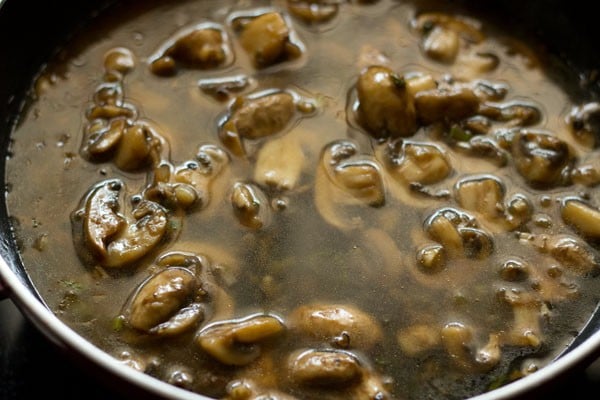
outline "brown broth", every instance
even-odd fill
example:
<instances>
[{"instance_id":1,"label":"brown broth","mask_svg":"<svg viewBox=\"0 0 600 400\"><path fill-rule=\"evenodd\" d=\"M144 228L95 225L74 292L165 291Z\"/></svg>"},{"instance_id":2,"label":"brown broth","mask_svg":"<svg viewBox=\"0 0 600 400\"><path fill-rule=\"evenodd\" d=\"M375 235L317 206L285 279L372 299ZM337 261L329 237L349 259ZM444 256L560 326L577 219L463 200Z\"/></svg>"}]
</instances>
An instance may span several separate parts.
<instances>
[{"instance_id":1,"label":"brown broth","mask_svg":"<svg viewBox=\"0 0 600 400\"><path fill-rule=\"evenodd\" d=\"M209 396L225 397L227 383L243 376L265 390L280 390L298 398L353 398L352 389L300 389L288 380L283 365L289 353L301 348L332 348L332 343L291 331L271 343L254 365L237 368L220 365L194 343L195 332L213 322L271 312L285 322L295 308L309 303L340 304L356 307L374 317L383 328L384 338L371 348L349 348L395 399L462 398L476 395L544 366L563 351L595 309L600 282L593 277L597 264L585 275L564 267L548 253L538 251L524 235L577 235L560 217L560 200L584 193L589 204L600 205L596 190L579 184L549 188L531 188L510 164L501 166L480 157L466 155L437 136L433 128L422 128L407 140L434 142L446 153L453 170L447 178L426 187L432 192L445 191L449 196L438 198L411 192L386 174L386 201L382 207L352 206L343 209L341 221L359 221L357 228L339 229L321 218L315 204L315 176L322 149L334 140L353 138L362 153L381 158L388 143L371 139L351 116L354 85L361 70L361 55L374 49L387 58L390 68L401 73L419 71L440 80L444 74L461 74L461 68L433 61L419 50L421 39L410 26L418 7L411 2L380 1L373 4L345 3L332 20L311 26L289 16L305 51L299 58L262 70L254 69L225 19L234 11L255 10L270 2L188 1L156 6L122 6L99 16L44 69L36 82L37 93L13 134L12 155L7 164L9 210L14 219L24 265L46 304L68 325L103 350L132 364L137 360L147 373ZM141 192L147 184L147 172L122 172L111 161L92 163L80 155L87 108L98 85L102 84L104 53L117 46L132 50L138 65L123 78L124 98L138 109L140 117L155 124L169 146L167 160L177 165L193 159L199 145L208 143L224 148L217 134L229 105L199 90L198 80L244 75L251 79L243 95L271 89L288 90L316 105L316 112L300 115L285 131L272 137L295 136L306 157L297 187L288 191L264 189L273 209L269 226L253 230L241 225L232 211L229 195L235 181L252 182L257 148L272 138L249 143L248 159L231 155L228 166L213 182L209 205L178 218L172 239L132 267L114 269L83 265L73 245L71 215L88 189L102 180L119 177L126 183L129 196ZM231 304L211 304L216 310L196 328L172 338L158 338L120 326L118 317L133 290L157 268L149 268L157 255L175 251L203 254L210 260L222 289L231 297ZM520 227L493 233L493 252L482 260L451 256L442 271L425 274L417 264L416 253L423 243L436 243L425 232L427 218L443 207L459 208L454 193L455 184L469 174L490 174L503 181L506 199L518 194L527 198L533 207L532 219ZM471 352L483 347L492 333L507 334L514 326L513 308L499 299L504 291L534 293L543 344L538 347L503 344L501 362L487 372L458 368L440 343L414 356L405 354L398 342L398 333L415 325L441 327L458 322L472 329ZM563 121L574 104L568 84L551 80L539 66L530 66L528 56L515 52L506 35L484 22L485 48L499 57L499 67L482 75L484 81L503 84L508 90L504 101L526 101L541 109L543 119L531 128L548 130L571 145L579 163L598 154L573 138ZM233 44L234 61L229 66L204 70L180 69L173 78L152 75L147 62L157 49L180 28L207 20L225 25ZM503 280L499 272L502 263L521 259L532 268L528 279L514 282ZM491 233L495 225L477 216L478 224ZM549 278L557 264L562 276ZM177 382L177 371L192 377ZM442 9L441 5L431 1L430 9Z\"/></svg>"}]
</instances>

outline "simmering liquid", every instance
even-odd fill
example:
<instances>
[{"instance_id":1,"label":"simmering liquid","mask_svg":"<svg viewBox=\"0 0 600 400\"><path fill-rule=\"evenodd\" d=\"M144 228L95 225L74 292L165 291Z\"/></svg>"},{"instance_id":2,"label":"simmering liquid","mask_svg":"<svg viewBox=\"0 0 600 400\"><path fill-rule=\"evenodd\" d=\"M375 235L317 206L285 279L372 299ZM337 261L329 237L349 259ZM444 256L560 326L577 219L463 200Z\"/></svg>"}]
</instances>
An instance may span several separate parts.
<instances>
[{"instance_id":1,"label":"simmering liquid","mask_svg":"<svg viewBox=\"0 0 600 400\"><path fill-rule=\"evenodd\" d=\"M464 398L480 394L535 372L562 352L586 322L597 304L600 285L597 279L600 200L595 189L600 179L595 127L600 105L582 100L571 85L546 69L546 56L479 16L440 2L382 1L188 1L116 6L99 15L52 59L32 84L32 96L15 130L7 167L8 203L25 268L50 309L78 333L122 362L172 384L215 398L382 399Z\"/></svg>"}]
</instances>

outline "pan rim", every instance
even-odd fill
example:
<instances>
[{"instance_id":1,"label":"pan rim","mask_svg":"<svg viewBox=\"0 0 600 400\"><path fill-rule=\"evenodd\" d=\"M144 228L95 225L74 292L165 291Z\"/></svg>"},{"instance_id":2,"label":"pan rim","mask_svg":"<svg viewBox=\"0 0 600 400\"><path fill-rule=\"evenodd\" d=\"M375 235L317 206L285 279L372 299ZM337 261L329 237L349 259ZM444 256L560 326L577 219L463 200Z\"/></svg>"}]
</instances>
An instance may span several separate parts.
<instances>
[{"instance_id":1,"label":"pan rim","mask_svg":"<svg viewBox=\"0 0 600 400\"><path fill-rule=\"evenodd\" d=\"M97 347L74 331L63 322L36 297L23 283L5 260L4 254L0 254L0 281L4 284L9 298L20 310L41 332L45 336L61 349L75 353L111 375L117 377L143 391L164 399L193 400L215 400L209 397L176 387L121 363L115 358ZM581 365L591 361L600 354L600 330L596 332L582 342L536 372L493 390L470 398L470 400L496 400L513 399L526 394L546 384Z\"/></svg>"}]
</instances>

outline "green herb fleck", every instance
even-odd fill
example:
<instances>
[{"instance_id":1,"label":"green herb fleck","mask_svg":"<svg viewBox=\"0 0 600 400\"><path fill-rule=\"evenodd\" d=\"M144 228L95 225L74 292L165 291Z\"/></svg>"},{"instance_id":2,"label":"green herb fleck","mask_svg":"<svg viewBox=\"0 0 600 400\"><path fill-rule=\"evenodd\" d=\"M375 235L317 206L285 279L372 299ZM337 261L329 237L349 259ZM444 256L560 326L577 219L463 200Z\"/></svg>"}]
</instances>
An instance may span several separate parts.
<instances>
[{"instance_id":1,"label":"green herb fleck","mask_svg":"<svg viewBox=\"0 0 600 400\"><path fill-rule=\"evenodd\" d=\"M67 289L68 289L74 293L81 292L83 288L82 284L78 282L70 280L61 280L60 283Z\"/></svg>"},{"instance_id":2,"label":"green herb fleck","mask_svg":"<svg viewBox=\"0 0 600 400\"><path fill-rule=\"evenodd\" d=\"M395 87L402 90L405 89L406 85L406 81L404 78L404 77L399 76L396 74L391 74L390 76L393 84L394 84Z\"/></svg>"},{"instance_id":3,"label":"green herb fleck","mask_svg":"<svg viewBox=\"0 0 600 400\"><path fill-rule=\"evenodd\" d=\"M180 220L172 219L170 220L169 221L169 229L172 231L176 231L180 229L182 225Z\"/></svg>"},{"instance_id":4,"label":"green herb fleck","mask_svg":"<svg viewBox=\"0 0 600 400\"><path fill-rule=\"evenodd\" d=\"M112 329L117 332L119 332L124 328L125 324L125 317L122 315L120 315L113 319L112 324Z\"/></svg>"},{"instance_id":5,"label":"green herb fleck","mask_svg":"<svg viewBox=\"0 0 600 400\"><path fill-rule=\"evenodd\" d=\"M473 135L468 131L464 129L457 125L453 125L450 130L449 135L450 138L455 140L458 141L469 141L472 137Z\"/></svg>"}]
</instances>

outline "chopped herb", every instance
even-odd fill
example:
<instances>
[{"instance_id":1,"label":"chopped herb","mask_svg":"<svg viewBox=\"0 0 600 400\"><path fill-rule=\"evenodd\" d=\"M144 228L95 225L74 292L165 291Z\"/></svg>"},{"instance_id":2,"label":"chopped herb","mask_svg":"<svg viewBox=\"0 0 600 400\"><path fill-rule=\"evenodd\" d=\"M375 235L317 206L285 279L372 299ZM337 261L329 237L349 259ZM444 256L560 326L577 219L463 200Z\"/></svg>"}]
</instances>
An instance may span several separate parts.
<instances>
[{"instance_id":1,"label":"chopped herb","mask_svg":"<svg viewBox=\"0 0 600 400\"><path fill-rule=\"evenodd\" d=\"M60 283L66 288L74 292L80 292L83 288L82 284L78 282L69 280L61 280Z\"/></svg>"},{"instance_id":2,"label":"chopped herb","mask_svg":"<svg viewBox=\"0 0 600 400\"><path fill-rule=\"evenodd\" d=\"M112 329L117 332L119 332L124 328L125 322L125 317L122 315L118 315L120 316L115 317L112 322Z\"/></svg>"},{"instance_id":3,"label":"chopped herb","mask_svg":"<svg viewBox=\"0 0 600 400\"><path fill-rule=\"evenodd\" d=\"M463 141L461 142L467 141L471 139L473 135L468 131L464 129L457 125L453 125L450 130L449 135L450 138L457 141Z\"/></svg>"},{"instance_id":4,"label":"chopped herb","mask_svg":"<svg viewBox=\"0 0 600 400\"><path fill-rule=\"evenodd\" d=\"M400 89L404 89L406 86L406 80L402 77L395 74L392 74L390 75L392 82L396 88Z\"/></svg>"}]
</instances>

